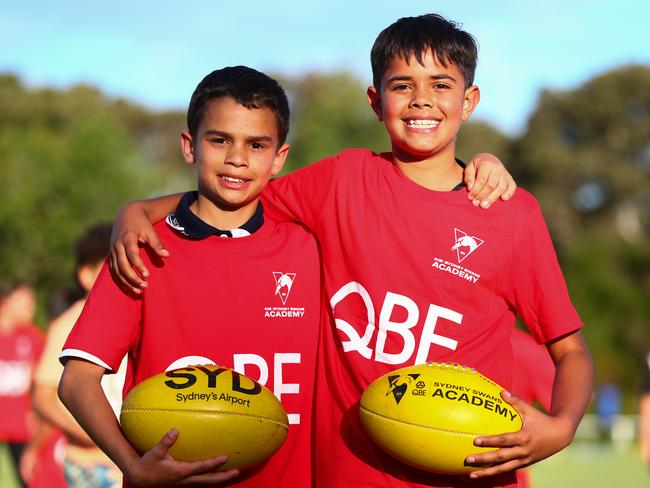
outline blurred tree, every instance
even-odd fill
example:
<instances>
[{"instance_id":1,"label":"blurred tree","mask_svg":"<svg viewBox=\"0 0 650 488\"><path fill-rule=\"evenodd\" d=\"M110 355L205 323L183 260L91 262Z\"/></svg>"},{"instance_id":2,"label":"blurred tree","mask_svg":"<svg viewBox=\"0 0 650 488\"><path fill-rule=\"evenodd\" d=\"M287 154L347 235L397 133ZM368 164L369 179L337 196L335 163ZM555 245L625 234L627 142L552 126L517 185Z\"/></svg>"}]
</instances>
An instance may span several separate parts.
<instances>
[{"instance_id":1,"label":"blurred tree","mask_svg":"<svg viewBox=\"0 0 650 488\"><path fill-rule=\"evenodd\" d=\"M456 150L457 157L466 162L474 155L483 152L488 152L498 156L501 161L508 167L514 166L512 159L512 141L495 127L484 121L474 121L471 119L462 126L457 139Z\"/></svg>"},{"instance_id":2,"label":"blurred tree","mask_svg":"<svg viewBox=\"0 0 650 488\"><path fill-rule=\"evenodd\" d=\"M513 171L520 184L532 190L542 205L559 253L575 304L588 326L584 331L596 357L598 381L617 379L629 391L639 379L643 357L650 346L650 236L650 66L627 66L598 76L575 89L563 92L542 91L536 110L530 118L526 134L515 143Z\"/></svg>"},{"instance_id":3,"label":"blurred tree","mask_svg":"<svg viewBox=\"0 0 650 488\"><path fill-rule=\"evenodd\" d=\"M0 76L0 182L3 194L3 204L0 209L0 276L10 279L24 279L34 283L43 299L55 288L72 280L72 244L86 225L99 220L112 220L120 206L127 200L148 195L161 185L169 171L154 158L160 155L144 151L147 139L162 132L161 127L165 125L158 116L124 102L115 103L90 86L78 86L62 91L49 89L33 90L25 88L15 76ZM140 120L128 120L127 114L140 113Z\"/></svg>"},{"instance_id":4,"label":"blurred tree","mask_svg":"<svg viewBox=\"0 0 650 488\"><path fill-rule=\"evenodd\" d=\"M390 147L383 124L379 123L366 98L366 87L358 80L345 72L327 74L311 73L301 78L281 81L287 90L292 108L292 121L289 139L292 147L284 172L286 173L327 156L332 156L347 148L367 148L377 151L387 151Z\"/></svg>"}]
</instances>

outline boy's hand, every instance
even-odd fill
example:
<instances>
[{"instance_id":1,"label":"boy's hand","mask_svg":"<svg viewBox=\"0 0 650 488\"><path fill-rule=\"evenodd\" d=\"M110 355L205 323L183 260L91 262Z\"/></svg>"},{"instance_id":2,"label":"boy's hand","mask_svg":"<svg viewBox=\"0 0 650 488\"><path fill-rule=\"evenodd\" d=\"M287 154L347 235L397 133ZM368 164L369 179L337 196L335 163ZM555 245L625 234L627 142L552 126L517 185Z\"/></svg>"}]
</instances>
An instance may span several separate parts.
<instances>
[{"instance_id":1,"label":"boy's hand","mask_svg":"<svg viewBox=\"0 0 650 488\"><path fill-rule=\"evenodd\" d=\"M139 244L147 244L159 257L168 257L169 253L165 248L147 217L143 208L138 202L134 202L122 208L115 221L111 237L110 262L111 273L121 287L127 291L137 294L141 294L141 289L147 286L146 279L148 275L148 271L140 257L139 250Z\"/></svg>"},{"instance_id":2,"label":"boy's hand","mask_svg":"<svg viewBox=\"0 0 650 488\"><path fill-rule=\"evenodd\" d=\"M125 476L133 487L156 487L189 485L196 486L210 486L228 481L239 475L239 471L235 469L223 472L215 471L228 460L222 456L194 462L184 462L175 460L168 452L177 439L179 434L176 429L172 429L162 438L160 442L141 457L134 459L125 470Z\"/></svg>"},{"instance_id":3,"label":"boy's hand","mask_svg":"<svg viewBox=\"0 0 650 488\"><path fill-rule=\"evenodd\" d=\"M470 478L479 478L498 474L524 467L546 458L566 447L572 441L573 431L569 423L564 422L560 419L545 414L513 395L503 390L501 394L502 398L516 409L523 421L523 426L520 431L498 435L477 437L473 443L478 446L500 448L495 451L468 456L465 460L467 464L477 466L486 465L490 466L470 473Z\"/></svg>"},{"instance_id":4,"label":"boy's hand","mask_svg":"<svg viewBox=\"0 0 650 488\"><path fill-rule=\"evenodd\" d=\"M480 204L481 208L489 208L499 197L504 201L509 199L514 195L516 188L516 183L505 167L497 157L488 153L479 153L468 163L464 172L464 181L469 192L468 197L476 207Z\"/></svg>"}]
</instances>

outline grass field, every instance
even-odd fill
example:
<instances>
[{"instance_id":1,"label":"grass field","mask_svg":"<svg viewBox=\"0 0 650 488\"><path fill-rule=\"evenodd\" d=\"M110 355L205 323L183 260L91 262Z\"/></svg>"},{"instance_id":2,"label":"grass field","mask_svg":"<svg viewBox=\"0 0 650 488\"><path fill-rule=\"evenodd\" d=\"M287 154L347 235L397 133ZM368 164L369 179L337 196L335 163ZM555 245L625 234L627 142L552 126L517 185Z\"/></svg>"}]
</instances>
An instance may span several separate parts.
<instances>
[{"instance_id":1,"label":"grass field","mask_svg":"<svg viewBox=\"0 0 650 488\"><path fill-rule=\"evenodd\" d=\"M619 452L604 444L581 442L576 442L569 448L557 455L533 467L532 472L533 488L572 488L576 487L595 488L650 488L650 470L640 462L638 454L635 450ZM0 488L18 488L11 471L5 446L1 446L0 455Z\"/></svg>"}]
</instances>

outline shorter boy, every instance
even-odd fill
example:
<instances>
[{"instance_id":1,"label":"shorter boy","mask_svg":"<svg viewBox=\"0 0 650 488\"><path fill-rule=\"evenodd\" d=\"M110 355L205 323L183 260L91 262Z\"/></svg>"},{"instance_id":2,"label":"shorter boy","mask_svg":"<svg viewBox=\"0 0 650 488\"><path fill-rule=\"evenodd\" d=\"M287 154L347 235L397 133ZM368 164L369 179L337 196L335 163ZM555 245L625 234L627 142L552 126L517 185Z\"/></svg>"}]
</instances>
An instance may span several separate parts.
<instances>
[{"instance_id":1,"label":"shorter boy","mask_svg":"<svg viewBox=\"0 0 650 488\"><path fill-rule=\"evenodd\" d=\"M105 224L98 224L90 227L80 236L75 245L75 276L79 287L83 293L83 298L77 300L61 314L55 318L48 328L45 349L35 374L32 395L35 410L47 422L62 432L66 438L64 465L63 469L68 486L72 488L86 486L87 481L92 480L92 486L117 487L121 485L121 474L115 465L93 442L61 403L57 395L57 389L64 369L57 358L67 338L82 310L86 301L86 296L90 291L107 256L111 227ZM119 374L104 378L102 384L114 410L119 410L125 370L125 364Z\"/></svg>"},{"instance_id":2,"label":"shorter boy","mask_svg":"<svg viewBox=\"0 0 650 488\"><path fill-rule=\"evenodd\" d=\"M215 472L226 460L222 456L192 463L178 462L169 456L168 450L182 432L171 430L156 447L141 455L135 452L123 435L98 383L104 374L115 371L124 354L130 358L124 393L154 374L195 364L217 364L228 366L265 384L280 398L288 414L290 426L286 443L265 465L234 480L245 486L309 486L312 477L310 440L317 340L320 315L320 272L316 243L309 233L292 223L277 224L266 218L259 196L271 177L281 170L289 149L285 142L290 121L287 97L277 82L253 69L240 66L218 70L206 76L193 93L187 115L188 130L181 135L181 148L186 162L197 167L197 191L186 193L175 210L154 227L164 237L173 255L163 263L143 251L141 257L150 268L155 283L140 296L126 296L113 281L107 267L103 268L80 318L67 341L61 357L66 366L59 390L62 400L93 439L112 458L132 485L163 486L185 483L213 483L229 481L239 474L237 470Z\"/></svg>"}]
</instances>

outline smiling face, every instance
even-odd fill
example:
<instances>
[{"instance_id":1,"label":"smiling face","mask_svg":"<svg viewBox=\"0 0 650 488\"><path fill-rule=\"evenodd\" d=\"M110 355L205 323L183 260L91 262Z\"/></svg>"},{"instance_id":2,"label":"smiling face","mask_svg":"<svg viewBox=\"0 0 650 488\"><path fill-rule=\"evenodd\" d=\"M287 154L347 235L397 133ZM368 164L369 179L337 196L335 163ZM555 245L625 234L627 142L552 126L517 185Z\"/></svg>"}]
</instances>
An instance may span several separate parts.
<instances>
[{"instance_id":1,"label":"smiling face","mask_svg":"<svg viewBox=\"0 0 650 488\"><path fill-rule=\"evenodd\" d=\"M194 139L189 132L182 133L181 142L184 156L187 163L196 165L198 179L199 205L204 204L198 216L219 228L232 228L242 224L254 213L260 195L270 178L281 170L288 152L288 145L279 146L278 131L276 116L270 108L246 108L228 96L212 100L206 107ZM215 212L208 212L213 216L226 212L230 214L230 221L234 218L237 222L216 225L206 214L205 200L209 200L215 208Z\"/></svg>"},{"instance_id":2,"label":"smiling face","mask_svg":"<svg viewBox=\"0 0 650 488\"><path fill-rule=\"evenodd\" d=\"M407 60L398 56L392 59L382 78L379 90L375 86L368 88L368 99L378 117L385 125L391 140L393 155L397 162L417 162L432 159L454 162L455 139L460 126L470 115L478 103L480 96L477 86L466 87L462 73L455 64L447 63L447 67L443 66L429 50L422 57L422 65L413 57Z\"/></svg>"}]
</instances>

